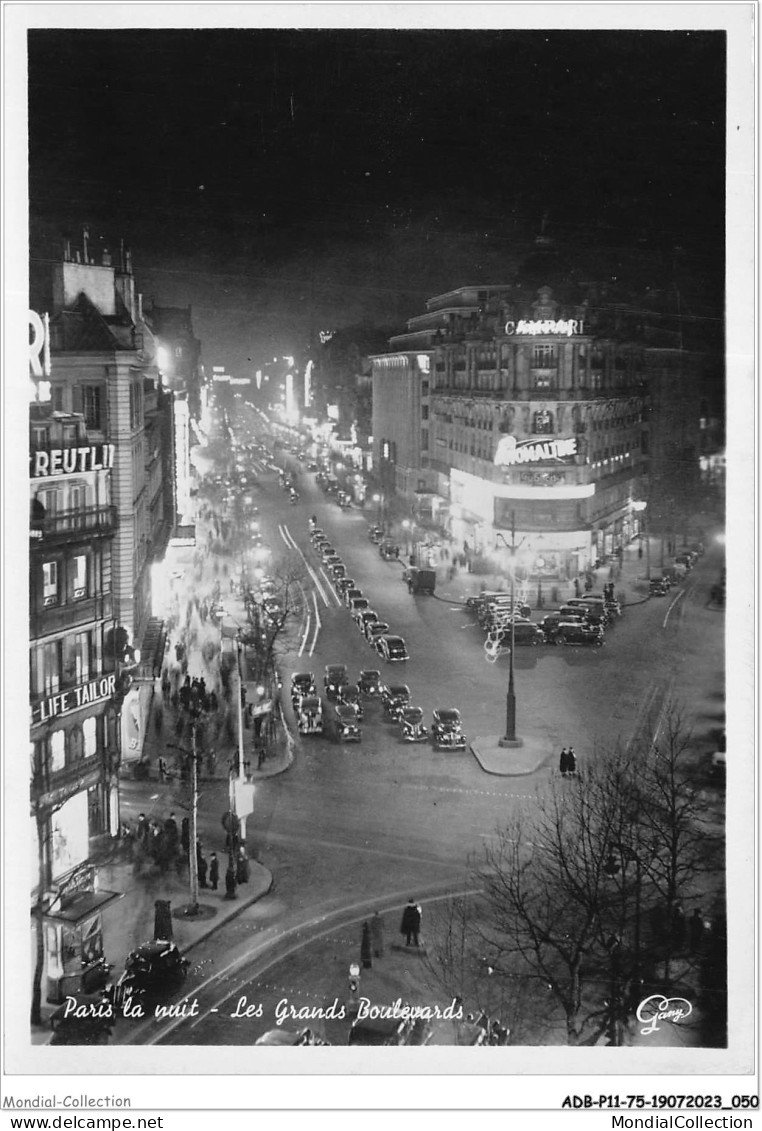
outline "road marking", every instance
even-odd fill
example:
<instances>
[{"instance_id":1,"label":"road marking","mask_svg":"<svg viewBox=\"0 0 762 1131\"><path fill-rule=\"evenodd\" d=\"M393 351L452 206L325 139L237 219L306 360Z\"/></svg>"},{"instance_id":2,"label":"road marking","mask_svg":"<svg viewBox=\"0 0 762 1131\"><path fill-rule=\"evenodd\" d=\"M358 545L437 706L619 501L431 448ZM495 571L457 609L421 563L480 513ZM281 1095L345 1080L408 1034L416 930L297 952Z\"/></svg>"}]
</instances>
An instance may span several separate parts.
<instances>
[{"instance_id":1,"label":"road marking","mask_svg":"<svg viewBox=\"0 0 762 1131\"><path fill-rule=\"evenodd\" d=\"M314 590L312 595L314 604L316 623L315 628L315 632L309 653L310 657L314 654L319 632L322 625L319 614L316 595Z\"/></svg>"},{"instance_id":2,"label":"road marking","mask_svg":"<svg viewBox=\"0 0 762 1131\"><path fill-rule=\"evenodd\" d=\"M662 626L664 628L666 627L668 619L673 609L677 604L680 599L685 596L685 590L681 590L674 599L671 603L666 613Z\"/></svg>"},{"instance_id":3,"label":"road marking","mask_svg":"<svg viewBox=\"0 0 762 1131\"><path fill-rule=\"evenodd\" d=\"M328 587L328 590L336 602L337 607L342 607L343 602L340 599L336 593L331 579L327 575L321 565L320 571L324 578Z\"/></svg>"},{"instance_id":4,"label":"road marking","mask_svg":"<svg viewBox=\"0 0 762 1131\"><path fill-rule=\"evenodd\" d=\"M286 526L279 524L279 531L283 540L289 548L294 549L300 556L305 566L326 607L328 607L330 603L322 587L320 580Z\"/></svg>"}]
</instances>

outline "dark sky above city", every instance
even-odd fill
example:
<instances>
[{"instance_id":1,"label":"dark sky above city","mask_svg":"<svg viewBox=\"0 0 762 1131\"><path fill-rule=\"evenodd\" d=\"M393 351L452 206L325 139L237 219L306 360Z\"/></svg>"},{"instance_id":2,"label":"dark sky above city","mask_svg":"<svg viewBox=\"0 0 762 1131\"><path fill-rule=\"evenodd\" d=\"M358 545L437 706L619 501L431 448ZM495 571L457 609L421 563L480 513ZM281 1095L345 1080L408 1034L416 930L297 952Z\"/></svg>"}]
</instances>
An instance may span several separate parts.
<instances>
[{"instance_id":1,"label":"dark sky above city","mask_svg":"<svg viewBox=\"0 0 762 1131\"><path fill-rule=\"evenodd\" d=\"M681 247L684 267L722 291L721 254L724 243L725 119L725 34L720 31L484 31L460 30L55 29L29 31L29 169L32 255L41 259L59 254L65 230L78 242L83 222L115 252L122 237L131 248L138 289L165 305L191 305L205 363L249 370L277 352L300 353L317 330L366 322L399 329L434 294L473 282L509 283L541 230L578 257L594 254L615 273L637 263L640 282Z\"/></svg>"}]
</instances>

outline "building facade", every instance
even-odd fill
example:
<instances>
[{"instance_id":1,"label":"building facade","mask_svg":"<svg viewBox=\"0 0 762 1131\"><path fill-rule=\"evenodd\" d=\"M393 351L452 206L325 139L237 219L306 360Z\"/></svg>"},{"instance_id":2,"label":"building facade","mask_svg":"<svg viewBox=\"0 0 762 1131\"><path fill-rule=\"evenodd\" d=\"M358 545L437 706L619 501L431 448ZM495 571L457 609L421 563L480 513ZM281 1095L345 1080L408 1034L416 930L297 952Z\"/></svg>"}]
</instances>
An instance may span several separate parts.
<instances>
[{"instance_id":1,"label":"building facade","mask_svg":"<svg viewBox=\"0 0 762 1131\"><path fill-rule=\"evenodd\" d=\"M74 985L87 962L96 962L102 953L100 913L106 897L97 894L95 872L89 865L92 840L102 835L116 835L119 825L118 771L120 752L119 718L123 652L117 654L113 594L113 544L118 524L111 480L115 457L114 445L88 435L83 415L54 411L49 403L30 406L30 629L29 652L31 796L33 875L33 898L44 911L42 946L46 995L60 1001L66 985ZM76 892L77 909L72 912L71 901Z\"/></svg>"},{"instance_id":2,"label":"building facade","mask_svg":"<svg viewBox=\"0 0 762 1131\"><path fill-rule=\"evenodd\" d=\"M584 303L557 300L550 287L541 287L534 296L521 295L513 286L465 287L427 301L427 313L408 322L408 333L390 339L390 353L373 358L374 456L392 465L387 479L415 505L423 496L438 496L444 524L454 541L470 553L509 560L514 551L516 568L530 581L567 582L619 548L640 531L639 507L647 498L648 396L641 345L608 332L602 321L590 316Z\"/></svg>"}]
</instances>

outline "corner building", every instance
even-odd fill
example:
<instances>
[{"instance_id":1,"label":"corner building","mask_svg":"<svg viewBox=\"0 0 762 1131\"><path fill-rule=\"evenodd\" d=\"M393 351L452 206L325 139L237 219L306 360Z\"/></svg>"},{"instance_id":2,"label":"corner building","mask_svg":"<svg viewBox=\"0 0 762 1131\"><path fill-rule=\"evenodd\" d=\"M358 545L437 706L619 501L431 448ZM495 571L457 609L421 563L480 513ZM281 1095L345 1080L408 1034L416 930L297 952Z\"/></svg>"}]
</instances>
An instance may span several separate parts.
<instances>
[{"instance_id":1,"label":"corner building","mask_svg":"<svg viewBox=\"0 0 762 1131\"><path fill-rule=\"evenodd\" d=\"M517 576L525 580L528 588L544 583L564 585L639 534L639 510L647 495L647 394L641 345L616 333L614 320L598 309L591 315L585 302L560 301L546 285L529 297L513 286L463 287L428 300L426 313L408 321L408 332L390 339L390 353L373 357L374 458L415 508L416 494L431 493L442 524L458 547L506 564L515 543Z\"/></svg>"}]
</instances>

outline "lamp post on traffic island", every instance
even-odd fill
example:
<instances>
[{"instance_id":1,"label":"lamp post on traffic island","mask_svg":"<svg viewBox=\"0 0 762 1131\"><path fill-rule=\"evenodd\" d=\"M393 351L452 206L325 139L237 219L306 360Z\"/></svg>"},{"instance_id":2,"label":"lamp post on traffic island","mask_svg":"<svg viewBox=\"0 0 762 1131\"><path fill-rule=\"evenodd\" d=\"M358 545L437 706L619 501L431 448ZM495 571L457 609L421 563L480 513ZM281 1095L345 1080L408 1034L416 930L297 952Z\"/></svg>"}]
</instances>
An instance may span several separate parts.
<instances>
[{"instance_id":1,"label":"lamp post on traffic island","mask_svg":"<svg viewBox=\"0 0 762 1131\"><path fill-rule=\"evenodd\" d=\"M506 726L505 735L498 740L498 746L505 748L514 748L522 745L522 740L516 736L516 701L514 677L515 621L515 556L518 548L515 539L515 512L511 511L511 540L510 544L501 533L497 531L497 537L500 538L510 553L511 566L510 570L511 596L510 631L509 674L509 680L506 701Z\"/></svg>"}]
</instances>

